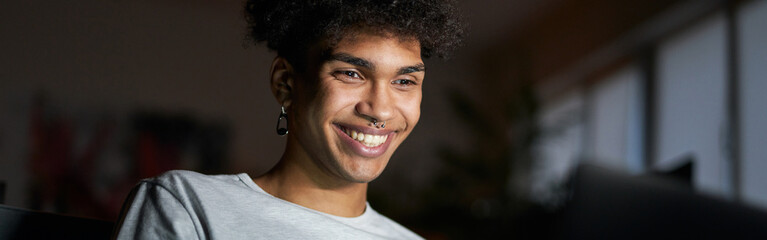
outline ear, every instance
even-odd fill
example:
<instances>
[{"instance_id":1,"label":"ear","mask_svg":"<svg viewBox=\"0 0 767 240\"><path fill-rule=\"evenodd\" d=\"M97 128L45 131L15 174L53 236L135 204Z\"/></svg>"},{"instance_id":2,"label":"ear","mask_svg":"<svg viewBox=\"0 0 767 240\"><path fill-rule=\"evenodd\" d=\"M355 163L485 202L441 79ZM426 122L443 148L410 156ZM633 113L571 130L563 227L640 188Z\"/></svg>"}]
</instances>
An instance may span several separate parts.
<instances>
[{"instance_id":1,"label":"ear","mask_svg":"<svg viewBox=\"0 0 767 240\"><path fill-rule=\"evenodd\" d=\"M287 108L291 104L293 87L294 87L294 69L286 59L282 57L278 56L273 61L270 71L270 75L271 79L270 86L273 94L280 105Z\"/></svg>"}]
</instances>

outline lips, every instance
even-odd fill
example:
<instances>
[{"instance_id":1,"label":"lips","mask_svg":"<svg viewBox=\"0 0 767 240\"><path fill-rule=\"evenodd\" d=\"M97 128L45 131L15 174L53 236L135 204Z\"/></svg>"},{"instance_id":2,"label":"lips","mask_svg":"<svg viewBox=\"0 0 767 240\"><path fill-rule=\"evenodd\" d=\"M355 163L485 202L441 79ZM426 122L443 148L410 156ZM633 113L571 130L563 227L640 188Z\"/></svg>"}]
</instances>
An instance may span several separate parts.
<instances>
[{"instance_id":1,"label":"lips","mask_svg":"<svg viewBox=\"0 0 767 240\"><path fill-rule=\"evenodd\" d=\"M386 152L393 136L394 136L395 132L390 130L384 130L364 128L359 127L335 124L335 128L341 139L353 152L364 157L372 158L380 156Z\"/></svg>"}]
</instances>

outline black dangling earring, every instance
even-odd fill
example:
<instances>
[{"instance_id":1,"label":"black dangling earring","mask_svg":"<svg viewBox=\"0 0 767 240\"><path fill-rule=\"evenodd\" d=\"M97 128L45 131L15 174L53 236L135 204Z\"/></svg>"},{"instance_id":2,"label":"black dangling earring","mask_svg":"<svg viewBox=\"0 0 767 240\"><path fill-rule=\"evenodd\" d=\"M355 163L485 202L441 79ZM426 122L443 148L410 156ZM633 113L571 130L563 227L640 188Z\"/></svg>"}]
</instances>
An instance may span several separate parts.
<instances>
[{"instance_id":1,"label":"black dangling earring","mask_svg":"<svg viewBox=\"0 0 767 240\"><path fill-rule=\"evenodd\" d=\"M287 124L288 119L286 118L288 117L284 108L284 107L281 106L281 112L278 118L276 130L278 135L283 136L287 134L288 133ZM285 119L285 127L280 127L282 119Z\"/></svg>"}]
</instances>

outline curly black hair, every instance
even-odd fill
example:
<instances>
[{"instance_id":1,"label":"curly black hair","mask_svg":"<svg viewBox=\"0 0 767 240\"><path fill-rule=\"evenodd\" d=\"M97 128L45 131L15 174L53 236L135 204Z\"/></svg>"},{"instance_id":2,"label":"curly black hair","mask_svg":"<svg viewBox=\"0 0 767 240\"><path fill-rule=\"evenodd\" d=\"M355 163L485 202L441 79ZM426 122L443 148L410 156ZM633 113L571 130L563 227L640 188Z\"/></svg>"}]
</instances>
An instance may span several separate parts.
<instances>
[{"instance_id":1,"label":"curly black hair","mask_svg":"<svg viewBox=\"0 0 767 240\"><path fill-rule=\"evenodd\" d=\"M403 39L416 39L420 43L422 57L427 58L433 55L445 58L462 43L465 28L463 19L457 10L453 0L247 0L245 8L245 16L250 32L249 38L256 43L265 42L268 47L295 64L302 61L309 48L320 41L327 41L330 46L334 46L342 38L351 34L356 27L381 33L388 33Z\"/></svg>"}]
</instances>

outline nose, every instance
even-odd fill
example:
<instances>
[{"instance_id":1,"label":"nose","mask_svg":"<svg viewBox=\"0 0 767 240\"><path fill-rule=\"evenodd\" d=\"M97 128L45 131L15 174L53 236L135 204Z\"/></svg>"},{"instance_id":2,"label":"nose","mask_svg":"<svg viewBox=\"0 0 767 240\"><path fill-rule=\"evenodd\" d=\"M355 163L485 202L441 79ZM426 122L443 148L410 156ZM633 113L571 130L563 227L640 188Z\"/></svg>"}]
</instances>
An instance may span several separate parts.
<instances>
[{"instance_id":1,"label":"nose","mask_svg":"<svg viewBox=\"0 0 767 240\"><path fill-rule=\"evenodd\" d=\"M386 82L382 83L371 84L371 87L366 91L364 91L360 101L355 106L356 112L372 122L373 118L379 122L387 121L393 118L394 112L394 108L392 100L393 98L391 89L387 88Z\"/></svg>"}]
</instances>

